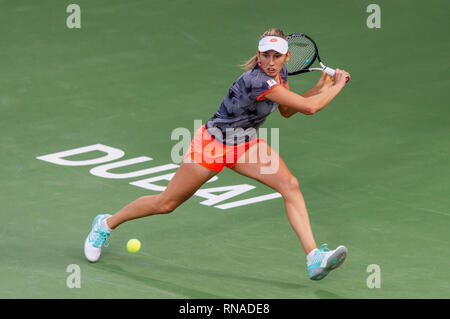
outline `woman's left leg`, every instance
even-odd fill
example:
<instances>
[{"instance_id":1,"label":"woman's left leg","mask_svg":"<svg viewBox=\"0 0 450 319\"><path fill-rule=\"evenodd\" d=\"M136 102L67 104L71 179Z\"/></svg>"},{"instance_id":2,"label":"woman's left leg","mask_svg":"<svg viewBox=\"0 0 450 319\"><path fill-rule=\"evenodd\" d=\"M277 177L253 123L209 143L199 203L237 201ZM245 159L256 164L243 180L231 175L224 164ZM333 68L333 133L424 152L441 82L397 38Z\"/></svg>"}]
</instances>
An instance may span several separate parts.
<instances>
[{"instance_id":1,"label":"woman's left leg","mask_svg":"<svg viewBox=\"0 0 450 319\"><path fill-rule=\"evenodd\" d=\"M313 235L305 202L299 186L298 180L294 177L279 154L263 141L250 147L243 157L254 160L252 161L248 160L244 162L242 157L232 168L233 170L240 174L254 179L266 185L279 192L284 198L286 211L289 222L296 233L307 255L317 247Z\"/></svg>"}]
</instances>

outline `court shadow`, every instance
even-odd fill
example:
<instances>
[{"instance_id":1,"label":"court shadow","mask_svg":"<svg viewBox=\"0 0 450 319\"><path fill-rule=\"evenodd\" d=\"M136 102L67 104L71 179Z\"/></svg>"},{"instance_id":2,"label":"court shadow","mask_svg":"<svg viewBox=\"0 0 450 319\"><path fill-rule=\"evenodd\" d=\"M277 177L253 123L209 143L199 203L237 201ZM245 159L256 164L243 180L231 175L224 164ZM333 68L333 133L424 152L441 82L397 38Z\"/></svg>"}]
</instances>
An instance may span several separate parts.
<instances>
[{"instance_id":1,"label":"court shadow","mask_svg":"<svg viewBox=\"0 0 450 319\"><path fill-rule=\"evenodd\" d=\"M288 282L259 277L254 277L227 273L206 269L195 268L152 261L151 263L143 263L144 267L150 267L159 271L172 272L180 274L185 274L186 276L193 275L201 277L207 277L215 279L219 278L223 279L225 283L231 280L241 281L251 283L267 285L267 289L274 288L286 290L290 290L292 294L292 298L296 298L297 293L299 298L303 297L306 290L313 290L310 286L303 285L295 282ZM153 278L148 276L126 270L116 264L105 261L105 258L96 263L91 263L87 262L88 266L99 269L125 277L148 285L154 288L160 289L170 294L175 298L185 297L203 299L201 298L220 299L225 297L217 295L202 290L194 289L171 282ZM339 295L322 289L317 289L312 292L320 299L347 299ZM78 260L84 259L79 256Z\"/></svg>"},{"instance_id":2,"label":"court shadow","mask_svg":"<svg viewBox=\"0 0 450 319\"><path fill-rule=\"evenodd\" d=\"M343 297L325 290L317 290L313 292L319 297L317 298L324 299L349 299L344 297Z\"/></svg>"},{"instance_id":3,"label":"court shadow","mask_svg":"<svg viewBox=\"0 0 450 319\"><path fill-rule=\"evenodd\" d=\"M190 268L174 265L168 265L166 264L158 266L168 270L187 273L196 275L213 277L214 278L221 278L225 280L234 280L251 282L259 284L263 284L268 285L279 288L295 290L296 289L306 288L308 287L299 284L268 279L266 278L262 278L246 276L214 271L207 269L198 269Z\"/></svg>"},{"instance_id":4,"label":"court shadow","mask_svg":"<svg viewBox=\"0 0 450 319\"><path fill-rule=\"evenodd\" d=\"M154 269L161 271L174 272L184 274L188 276L193 275L201 277L219 278L223 279L225 283L231 280L267 285L270 291L270 287L292 291L293 299L297 293L299 298L304 295L305 289L310 290L311 287L291 282L286 282L264 278L260 278L226 273L204 269L195 269L176 265L160 264L153 261L150 265L146 262L145 267L151 266ZM93 267L113 273L147 284L152 287L163 290L170 294L174 294L174 298L180 298L180 295L190 298L206 298L219 299L224 297L200 290L166 281L149 277L148 275L142 275L128 271L117 265L103 261L93 264L89 264ZM323 290L317 290L314 292L319 298L330 299L341 299L342 297L330 292Z\"/></svg>"},{"instance_id":5,"label":"court shadow","mask_svg":"<svg viewBox=\"0 0 450 319\"><path fill-rule=\"evenodd\" d=\"M173 296L173 298L184 298L183 297L198 299L205 298L218 299L223 297L216 295L203 291L194 289L169 282L140 275L132 272L126 271L120 266L104 262L100 262L95 264L88 264L92 267L94 267L97 269L101 269L118 275L123 276L136 281L147 284L152 287L162 290Z\"/></svg>"}]
</instances>

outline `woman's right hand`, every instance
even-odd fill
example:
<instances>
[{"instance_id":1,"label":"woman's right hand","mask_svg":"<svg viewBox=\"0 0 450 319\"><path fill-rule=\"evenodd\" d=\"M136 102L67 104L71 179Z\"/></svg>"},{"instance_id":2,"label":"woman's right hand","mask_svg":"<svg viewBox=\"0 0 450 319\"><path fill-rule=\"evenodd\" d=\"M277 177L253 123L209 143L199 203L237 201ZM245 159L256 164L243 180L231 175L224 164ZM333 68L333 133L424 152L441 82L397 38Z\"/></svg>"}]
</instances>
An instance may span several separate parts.
<instances>
[{"instance_id":1,"label":"woman's right hand","mask_svg":"<svg viewBox=\"0 0 450 319\"><path fill-rule=\"evenodd\" d=\"M339 68L335 69L334 80L336 85L342 85L342 87L345 86L346 83L350 78L351 77L349 73L344 70L338 69Z\"/></svg>"}]
</instances>

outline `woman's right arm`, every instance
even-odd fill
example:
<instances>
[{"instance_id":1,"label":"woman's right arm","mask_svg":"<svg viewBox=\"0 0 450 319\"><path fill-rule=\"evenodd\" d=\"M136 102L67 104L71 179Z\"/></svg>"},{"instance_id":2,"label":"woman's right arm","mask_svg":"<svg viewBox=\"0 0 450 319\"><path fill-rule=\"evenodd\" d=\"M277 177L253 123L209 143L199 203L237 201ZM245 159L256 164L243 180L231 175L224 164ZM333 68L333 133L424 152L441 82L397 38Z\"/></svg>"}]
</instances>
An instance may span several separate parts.
<instances>
[{"instance_id":1,"label":"woman's right arm","mask_svg":"<svg viewBox=\"0 0 450 319\"><path fill-rule=\"evenodd\" d=\"M294 109L297 111L307 115L312 115L326 107L339 93L345 85L347 76L351 76L348 73L342 70L337 69L334 76L335 84L322 92L311 96L305 97L291 91L281 86L275 88L266 94L266 98L280 105L283 105Z\"/></svg>"}]
</instances>

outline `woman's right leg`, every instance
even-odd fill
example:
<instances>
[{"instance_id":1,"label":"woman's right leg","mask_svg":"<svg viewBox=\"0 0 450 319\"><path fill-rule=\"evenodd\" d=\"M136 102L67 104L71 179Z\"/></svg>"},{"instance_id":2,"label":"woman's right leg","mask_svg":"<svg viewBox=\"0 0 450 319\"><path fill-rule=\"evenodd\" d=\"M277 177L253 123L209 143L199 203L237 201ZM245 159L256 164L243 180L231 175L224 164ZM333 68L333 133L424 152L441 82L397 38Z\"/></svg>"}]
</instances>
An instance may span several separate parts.
<instances>
[{"instance_id":1,"label":"woman's right leg","mask_svg":"<svg viewBox=\"0 0 450 319\"><path fill-rule=\"evenodd\" d=\"M114 229L121 224L127 221L151 215L169 213L188 199L206 182L219 172L210 170L198 164L187 158L180 166L166 188L164 192L156 195L144 196L137 199L129 204L107 219L106 222L110 229Z\"/></svg>"}]
</instances>

